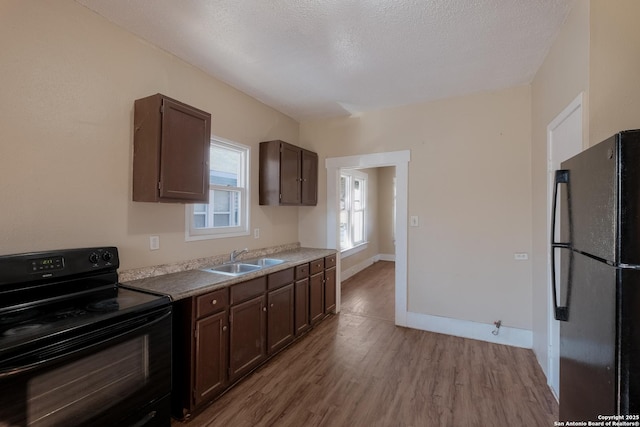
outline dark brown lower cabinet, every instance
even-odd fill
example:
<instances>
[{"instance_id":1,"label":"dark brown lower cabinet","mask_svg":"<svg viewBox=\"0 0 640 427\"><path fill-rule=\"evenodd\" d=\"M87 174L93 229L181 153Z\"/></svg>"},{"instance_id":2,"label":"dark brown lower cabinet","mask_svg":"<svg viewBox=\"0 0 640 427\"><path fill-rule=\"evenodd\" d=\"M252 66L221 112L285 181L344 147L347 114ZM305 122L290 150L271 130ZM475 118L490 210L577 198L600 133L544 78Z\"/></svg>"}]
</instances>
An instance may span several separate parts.
<instances>
[{"instance_id":1,"label":"dark brown lower cabinet","mask_svg":"<svg viewBox=\"0 0 640 427\"><path fill-rule=\"evenodd\" d=\"M172 370L172 416L181 419L187 417L199 407L212 400L228 386L227 370L228 350L228 292L226 288L194 297L184 299L176 302L173 307Z\"/></svg>"},{"instance_id":2,"label":"dark brown lower cabinet","mask_svg":"<svg viewBox=\"0 0 640 427\"><path fill-rule=\"evenodd\" d=\"M263 361L267 357L266 338L266 320L267 310L264 295L230 307L229 312L230 333L229 338L229 381L232 382L249 372Z\"/></svg>"},{"instance_id":3,"label":"dark brown lower cabinet","mask_svg":"<svg viewBox=\"0 0 640 427\"><path fill-rule=\"evenodd\" d=\"M172 413L175 418L188 419L193 413L202 409L224 391L304 333L335 309L336 299L335 286L336 280L335 255L239 283L200 295L174 302L172 372Z\"/></svg>"},{"instance_id":4,"label":"dark brown lower cabinet","mask_svg":"<svg viewBox=\"0 0 640 427\"><path fill-rule=\"evenodd\" d=\"M268 327L268 348L269 354L274 353L294 340L294 286L292 282L290 284L269 292L268 295L268 310L267 308L268 317L267 321Z\"/></svg>"},{"instance_id":5,"label":"dark brown lower cabinet","mask_svg":"<svg viewBox=\"0 0 640 427\"><path fill-rule=\"evenodd\" d=\"M227 344L228 316L227 311L222 312L196 321L195 334L195 340L194 393L193 398L195 406L214 397L226 387L227 353L228 353Z\"/></svg>"},{"instance_id":6,"label":"dark brown lower cabinet","mask_svg":"<svg viewBox=\"0 0 640 427\"><path fill-rule=\"evenodd\" d=\"M309 305L310 321L313 326L324 317L324 272L311 275L309 285L309 297L310 301Z\"/></svg>"},{"instance_id":7,"label":"dark brown lower cabinet","mask_svg":"<svg viewBox=\"0 0 640 427\"><path fill-rule=\"evenodd\" d=\"M295 282L295 332L296 336L305 332L310 327L309 314L309 277L302 279Z\"/></svg>"},{"instance_id":8,"label":"dark brown lower cabinet","mask_svg":"<svg viewBox=\"0 0 640 427\"><path fill-rule=\"evenodd\" d=\"M324 275L324 313L328 314L336 310L336 267L325 270Z\"/></svg>"}]
</instances>

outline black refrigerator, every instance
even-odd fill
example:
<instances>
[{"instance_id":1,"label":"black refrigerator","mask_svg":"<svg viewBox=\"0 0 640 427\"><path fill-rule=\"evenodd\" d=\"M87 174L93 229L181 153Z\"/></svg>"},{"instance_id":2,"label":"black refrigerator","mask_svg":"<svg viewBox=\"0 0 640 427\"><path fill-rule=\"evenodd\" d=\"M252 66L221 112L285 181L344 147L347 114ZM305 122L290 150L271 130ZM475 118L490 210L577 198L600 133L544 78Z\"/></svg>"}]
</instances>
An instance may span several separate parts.
<instances>
[{"instance_id":1,"label":"black refrigerator","mask_svg":"<svg viewBox=\"0 0 640 427\"><path fill-rule=\"evenodd\" d=\"M598 416L615 415L631 415L640 413L640 129L621 132L565 161L556 175L552 218L561 220L559 236L552 234L552 288L556 320L560 320L560 421L599 421ZM555 279L555 254L560 252L559 284Z\"/></svg>"}]
</instances>

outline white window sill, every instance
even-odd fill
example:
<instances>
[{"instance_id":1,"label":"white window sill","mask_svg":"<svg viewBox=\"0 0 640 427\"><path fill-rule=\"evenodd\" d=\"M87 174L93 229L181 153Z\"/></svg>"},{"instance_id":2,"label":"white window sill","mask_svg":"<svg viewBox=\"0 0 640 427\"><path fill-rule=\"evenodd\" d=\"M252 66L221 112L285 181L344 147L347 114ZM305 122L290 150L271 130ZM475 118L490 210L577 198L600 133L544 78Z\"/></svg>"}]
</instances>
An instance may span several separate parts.
<instances>
[{"instance_id":1,"label":"white window sill","mask_svg":"<svg viewBox=\"0 0 640 427\"><path fill-rule=\"evenodd\" d=\"M249 231L245 230L240 231L224 232L201 234L189 234L188 228L185 234L185 241L194 241L214 239L227 238L235 237L246 236L250 235Z\"/></svg>"},{"instance_id":2,"label":"white window sill","mask_svg":"<svg viewBox=\"0 0 640 427\"><path fill-rule=\"evenodd\" d=\"M368 245L368 242L364 242L354 247L343 249L341 251L341 258L349 257L350 256L367 249Z\"/></svg>"}]
</instances>

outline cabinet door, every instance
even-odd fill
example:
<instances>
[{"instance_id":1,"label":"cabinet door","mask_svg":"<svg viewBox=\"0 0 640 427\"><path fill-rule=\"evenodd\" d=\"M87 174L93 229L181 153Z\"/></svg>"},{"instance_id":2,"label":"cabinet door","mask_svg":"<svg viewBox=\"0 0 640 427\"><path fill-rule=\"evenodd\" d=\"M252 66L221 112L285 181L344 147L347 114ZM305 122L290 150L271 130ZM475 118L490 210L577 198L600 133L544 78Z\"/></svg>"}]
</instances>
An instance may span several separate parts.
<instances>
[{"instance_id":1,"label":"cabinet door","mask_svg":"<svg viewBox=\"0 0 640 427\"><path fill-rule=\"evenodd\" d=\"M193 402L195 407L202 402L212 398L218 393L222 391L226 385L227 361L227 345L228 313L224 311L196 321L195 326L195 341L194 362L193 381L194 385Z\"/></svg>"},{"instance_id":2,"label":"cabinet door","mask_svg":"<svg viewBox=\"0 0 640 427\"><path fill-rule=\"evenodd\" d=\"M208 163L210 147L210 116L198 110L172 100L164 98L162 102L162 134L160 164L160 198L194 201L208 203L209 195L209 167Z\"/></svg>"},{"instance_id":3,"label":"cabinet door","mask_svg":"<svg viewBox=\"0 0 640 427\"><path fill-rule=\"evenodd\" d=\"M281 144L280 159L280 204L287 205L299 205L301 201L300 197L301 181L301 148L282 142Z\"/></svg>"},{"instance_id":4,"label":"cabinet door","mask_svg":"<svg viewBox=\"0 0 640 427\"><path fill-rule=\"evenodd\" d=\"M315 324L324 317L324 273L322 272L311 276L309 287L310 305L309 303L310 311L310 320L311 324Z\"/></svg>"},{"instance_id":5,"label":"cabinet door","mask_svg":"<svg viewBox=\"0 0 640 427\"><path fill-rule=\"evenodd\" d=\"M248 372L263 361L266 356L266 316L265 295L251 299L243 303L230 307L230 345L229 380L232 382Z\"/></svg>"},{"instance_id":6,"label":"cabinet door","mask_svg":"<svg viewBox=\"0 0 640 427\"><path fill-rule=\"evenodd\" d=\"M301 280L300 280L295 283L295 334L298 335L305 331L310 326L309 317L309 278L307 277Z\"/></svg>"},{"instance_id":7,"label":"cabinet door","mask_svg":"<svg viewBox=\"0 0 640 427\"><path fill-rule=\"evenodd\" d=\"M325 270L324 289L324 310L325 314L329 314L329 313L334 311L336 307L336 268L335 267Z\"/></svg>"},{"instance_id":8,"label":"cabinet door","mask_svg":"<svg viewBox=\"0 0 640 427\"><path fill-rule=\"evenodd\" d=\"M211 117L208 113L159 94L135 100L134 108L133 190L132 195L133 201L150 202L208 202L209 193L208 189L209 171L208 163L209 155Z\"/></svg>"},{"instance_id":9,"label":"cabinet door","mask_svg":"<svg viewBox=\"0 0 640 427\"><path fill-rule=\"evenodd\" d=\"M304 205L317 205L317 186L318 164L318 157L316 153L303 149L301 155L302 156L301 175L302 180L301 185L301 203Z\"/></svg>"},{"instance_id":10,"label":"cabinet door","mask_svg":"<svg viewBox=\"0 0 640 427\"><path fill-rule=\"evenodd\" d=\"M293 283L290 284L268 293L268 335L267 333L269 353L273 353L280 349L292 341L294 337L294 288Z\"/></svg>"}]
</instances>

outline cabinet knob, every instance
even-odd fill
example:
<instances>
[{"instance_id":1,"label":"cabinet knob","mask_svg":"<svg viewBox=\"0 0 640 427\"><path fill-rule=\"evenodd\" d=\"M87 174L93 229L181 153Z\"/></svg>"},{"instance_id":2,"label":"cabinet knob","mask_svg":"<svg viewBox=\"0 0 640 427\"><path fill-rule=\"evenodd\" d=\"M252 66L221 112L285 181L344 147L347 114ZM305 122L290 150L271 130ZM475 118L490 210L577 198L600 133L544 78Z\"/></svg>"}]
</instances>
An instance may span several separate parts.
<instances>
[{"instance_id":1,"label":"cabinet knob","mask_svg":"<svg viewBox=\"0 0 640 427\"><path fill-rule=\"evenodd\" d=\"M216 305L217 304L217 300L215 299L214 298L211 302L212 305Z\"/></svg>"},{"instance_id":2,"label":"cabinet knob","mask_svg":"<svg viewBox=\"0 0 640 427\"><path fill-rule=\"evenodd\" d=\"M270 307L273 308L274 306L273 302L272 304L271 302Z\"/></svg>"},{"instance_id":3,"label":"cabinet knob","mask_svg":"<svg viewBox=\"0 0 640 427\"><path fill-rule=\"evenodd\" d=\"M225 324L225 326L223 326L222 330L225 331L227 331L227 327L228 328Z\"/></svg>"},{"instance_id":4,"label":"cabinet knob","mask_svg":"<svg viewBox=\"0 0 640 427\"><path fill-rule=\"evenodd\" d=\"M263 307L263 311L266 312L267 311L267 307Z\"/></svg>"}]
</instances>

